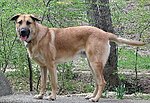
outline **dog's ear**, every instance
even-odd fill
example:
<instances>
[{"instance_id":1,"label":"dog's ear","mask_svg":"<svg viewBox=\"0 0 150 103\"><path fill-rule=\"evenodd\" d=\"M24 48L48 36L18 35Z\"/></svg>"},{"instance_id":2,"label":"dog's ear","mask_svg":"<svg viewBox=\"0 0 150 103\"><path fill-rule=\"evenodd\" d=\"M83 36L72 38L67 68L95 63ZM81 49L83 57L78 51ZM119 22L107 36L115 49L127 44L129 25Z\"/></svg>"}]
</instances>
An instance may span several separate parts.
<instances>
[{"instance_id":1,"label":"dog's ear","mask_svg":"<svg viewBox=\"0 0 150 103\"><path fill-rule=\"evenodd\" d=\"M16 21L20 15L21 14L18 14L14 16L9 20L12 21Z\"/></svg>"},{"instance_id":2,"label":"dog's ear","mask_svg":"<svg viewBox=\"0 0 150 103\"><path fill-rule=\"evenodd\" d=\"M31 14L30 17L35 21L42 21L40 19Z\"/></svg>"}]
</instances>

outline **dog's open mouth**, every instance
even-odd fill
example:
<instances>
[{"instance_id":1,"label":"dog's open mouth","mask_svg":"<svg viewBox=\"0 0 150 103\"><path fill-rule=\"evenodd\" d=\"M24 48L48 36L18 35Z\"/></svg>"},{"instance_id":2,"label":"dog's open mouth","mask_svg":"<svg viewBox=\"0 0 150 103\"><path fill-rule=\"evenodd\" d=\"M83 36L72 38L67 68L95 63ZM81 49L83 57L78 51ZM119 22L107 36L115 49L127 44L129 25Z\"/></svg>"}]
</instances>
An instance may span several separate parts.
<instances>
[{"instance_id":1,"label":"dog's open mouth","mask_svg":"<svg viewBox=\"0 0 150 103\"><path fill-rule=\"evenodd\" d=\"M28 37L26 36L20 36L20 38L22 41L26 41Z\"/></svg>"}]
</instances>

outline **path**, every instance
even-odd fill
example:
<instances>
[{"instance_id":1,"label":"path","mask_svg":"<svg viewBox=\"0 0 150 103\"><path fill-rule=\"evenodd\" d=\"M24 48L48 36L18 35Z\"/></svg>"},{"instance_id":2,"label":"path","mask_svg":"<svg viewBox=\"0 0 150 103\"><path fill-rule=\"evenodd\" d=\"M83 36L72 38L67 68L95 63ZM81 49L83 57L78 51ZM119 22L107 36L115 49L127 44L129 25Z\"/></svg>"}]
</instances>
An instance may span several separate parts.
<instances>
[{"instance_id":1,"label":"path","mask_svg":"<svg viewBox=\"0 0 150 103\"><path fill-rule=\"evenodd\" d=\"M73 96L69 97L65 96L58 96L56 101L50 101L43 99L45 100L39 100L33 99L33 95L29 95L20 94L16 95L12 95L0 97L0 103L93 103L88 101L89 100L85 100L83 96ZM99 102L96 103L150 103L150 101L148 100L136 100L126 99L122 100L112 99L100 99Z\"/></svg>"}]
</instances>

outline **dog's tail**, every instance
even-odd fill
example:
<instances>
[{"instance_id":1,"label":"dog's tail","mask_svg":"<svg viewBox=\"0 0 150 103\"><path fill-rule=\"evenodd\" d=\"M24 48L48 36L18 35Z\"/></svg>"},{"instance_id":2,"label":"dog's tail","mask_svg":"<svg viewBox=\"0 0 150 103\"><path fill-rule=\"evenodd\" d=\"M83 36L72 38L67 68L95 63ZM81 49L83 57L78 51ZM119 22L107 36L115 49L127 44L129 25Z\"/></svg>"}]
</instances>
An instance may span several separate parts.
<instances>
[{"instance_id":1,"label":"dog's tail","mask_svg":"<svg viewBox=\"0 0 150 103\"><path fill-rule=\"evenodd\" d=\"M126 39L118 37L114 34L110 33L108 33L109 37L109 40L113 41L118 43L131 45L134 46L142 46L146 44L144 42L131 40Z\"/></svg>"}]
</instances>

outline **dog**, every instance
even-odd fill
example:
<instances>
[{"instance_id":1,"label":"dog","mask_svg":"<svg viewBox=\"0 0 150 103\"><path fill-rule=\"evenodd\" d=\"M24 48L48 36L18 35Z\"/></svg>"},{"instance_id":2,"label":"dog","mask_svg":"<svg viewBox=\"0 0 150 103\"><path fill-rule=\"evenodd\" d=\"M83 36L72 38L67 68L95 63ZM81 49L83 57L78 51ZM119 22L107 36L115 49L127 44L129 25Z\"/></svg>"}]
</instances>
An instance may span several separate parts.
<instances>
[{"instance_id":1,"label":"dog","mask_svg":"<svg viewBox=\"0 0 150 103\"><path fill-rule=\"evenodd\" d=\"M50 82L51 84L52 91L51 95L48 96L48 99L53 100L57 99L56 98L57 84L57 79L56 64L61 63L67 60L72 59L75 55L84 50L86 54L90 64L91 68L91 70L95 79L95 89L92 95L86 97L86 99L88 99L93 102L94 102L98 101L101 96L106 83L103 74L103 70L109 56L110 52L110 46L109 41L113 41L117 43L122 43L135 46L143 46L144 44L143 42L139 41L128 40L123 38L118 37L114 34L107 32L104 31L95 27L89 26L82 26L63 28L49 28L40 24L40 23L36 22L41 20L31 14L19 14L12 17L10 20L15 21L17 34L21 41L27 42L26 43L27 51L28 51L30 58L31 58L40 66L41 70L41 86L40 93L33 98L40 99L42 99L44 94L45 94L46 89L46 85L47 71L49 71L51 80Z\"/></svg>"}]
</instances>

